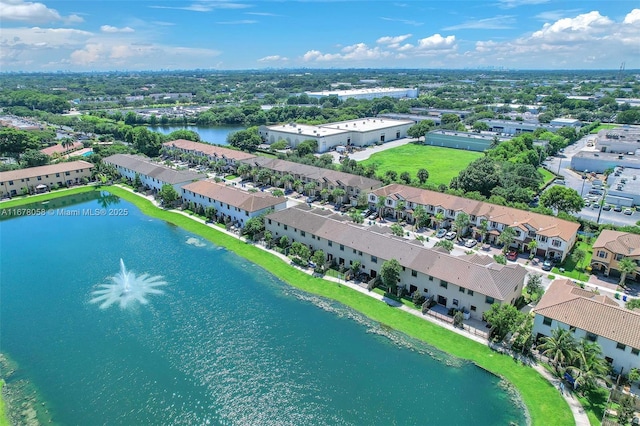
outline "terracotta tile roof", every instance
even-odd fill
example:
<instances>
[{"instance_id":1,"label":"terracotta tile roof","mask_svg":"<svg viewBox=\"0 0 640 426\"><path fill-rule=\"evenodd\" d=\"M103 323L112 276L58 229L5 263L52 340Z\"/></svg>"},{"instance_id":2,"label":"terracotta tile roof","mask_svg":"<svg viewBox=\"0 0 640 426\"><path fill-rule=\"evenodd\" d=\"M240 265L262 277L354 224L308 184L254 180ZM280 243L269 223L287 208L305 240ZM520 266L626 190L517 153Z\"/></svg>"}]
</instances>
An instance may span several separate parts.
<instances>
[{"instance_id":1,"label":"terracotta tile roof","mask_svg":"<svg viewBox=\"0 0 640 426\"><path fill-rule=\"evenodd\" d=\"M174 147L189 151L193 151L195 153L201 153L205 155L231 159L236 161L253 158L255 157L255 155L241 151L200 142L197 142L181 139L176 140L163 143L164 146L170 147Z\"/></svg>"},{"instance_id":2,"label":"terracotta tile roof","mask_svg":"<svg viewBox=\"0 0 640 426\"><path fill-rule=\"evenodd\" d=\"M394 196L404 200L422 205L429 205L455 211L463 211L467 214L504 224L510 227L518 227L525 230L525 225L535 229L538 235L549 237L557 237L569 242L575 236L580 226L580 224L537 213L465 198L461 197L399 184L392 184L373 191L376 196Z\"/></svg>"},{"instance_id":3,"label":"terracotta tile roof","mask_svg":"<svg viewBox=\"0 0 640 426\"><path fill-rule=\"evenodd\" d=\"M293 227L345 246L379 258L377 265L381 266L382 261L394 258L403 266L494 298L501 301L513 293L515 286L523 284L527 270L519 265L502 265L494 263L476 262L469 258L453 256L447 253L427 248L419 242L381 234L350 223L333 220L323 215L322 210L293 207L266 216L274 221Z\"/></svg>"},{"instance_id":4,"label":"terracotta tile roof","mask_svg":"<svg viewBox=\"0 0 640 426\"><path fill-rule=\"evenodd\" d=\"M612 252L612 253L621 254L625 256L640 256L640 235L617 231L609 230L602 230L593 246L594 249L604 248Z\"/></svg>"},{"instance_id":5,"label":"terracotta tile roof","mask_svg":"<svg viewBox=\"0 0 640 426\"><path fill-rule=\"evenodd\" d=\"M319 181L323 180L331 184L357 188L368 191L378 188L383 184L380 181L353 174L292 162L284 160L270 158L258 156L252 159L240 161L254 167L261 167L285 174L299 175L315 181Z\"/></svg>"},{"instance_id":6,"label":"terracotta tile roof","mask_svg":"<svg viewBox=\"0 0 640 426\"><path fill-rule=\"evenodd\" d=\"M63 154L83 148L84 145L80 142L74 142L71 146L63 147L62 144L58 144L39 150L45 154L51 156L55 153Z\"/></svg>"},{"instance_id":7,"label":"terracotta tile roof","mask_svg":"<svg viewBox=\"0 0 640 426\"><path fill-rule=\"evenodd\" d=\"M95 166L87 161L77 160L79 161L65 162L48 165L15 170L3 172L0 172L0 182L31 178L52 174L85 169L91 169Z\"/></svg>"},{"instance_id":8,"label":"terracotta tile roof","mask_svg":"<svg viewBox=\"0 0 640 426\"><path fill-rule=\"evenodd\" d=\"M190 191L229 205L233 206L251 213L276 206L287 202L285 197L276 197L267 192L257 192L253 193L239 189L216 183L209 181L198 181L186 185L182 187L183 190Z\"/></svg>"},{"instance_id":9,"label":"terracotta tile roof","mask_svg":"<svg viewBox=\"0 0 640 426\"><path fill-rule=\"evenodd\" d=\"M570 280L554 280L534 310L535 313L592 333L610 340L640 349L640 313L623 308L613 299L579 288Z\"/></svg>"},{"instance_id":10,"label":"terracotta tile roof","mask_svg":"<svg viewBox=\"0 0 640 426\"><path fill-rule=\"evenodd\" d=\"M131 170L139 174L154 178L164 183L173 185L175 184L197 180L205 179L207 175L186 170L175 170L163 165L157 164L152 162L147 158L135 155L127 154L117 154L104 158L102 161Z\"/></svg>"}]
</instances>

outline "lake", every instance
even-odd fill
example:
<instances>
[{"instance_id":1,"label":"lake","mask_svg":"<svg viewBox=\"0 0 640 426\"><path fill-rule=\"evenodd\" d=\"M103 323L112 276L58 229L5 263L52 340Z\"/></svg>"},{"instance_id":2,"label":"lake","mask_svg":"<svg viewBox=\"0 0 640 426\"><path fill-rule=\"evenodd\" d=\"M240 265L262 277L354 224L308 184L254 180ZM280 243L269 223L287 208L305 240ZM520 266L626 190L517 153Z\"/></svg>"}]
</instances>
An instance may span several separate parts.
<instances>
[{"instance_id":1,"label":"lake","mask_svg":"<svg viewBox=\"0 0 640 426\"><path fill-rule=\"evenodd\" d=\"M218 145L227 145L227 136L231 133L241 130L245 130L247 127L209 126L194 126L188 125L186 126L164 126L148 127L149 130L158 132L166 135L177 130L191 130L198 133L202 141Z\"/></svg>"},{"instance_id":2,"label":"lake","mask_svg":"<svg viewBox=\"0 0 640 426\"><path fill-rule=\"evenodd\" d=\"M501 425L526 423L522 405L497 377L470 363L457 359L385 327L337 303L296 290L249 261L166 222L145 216L133 205L112 196L81 195L49 202L53 208L42 216L18 217L0 221L2 268L2 329L0 347L17 365L16 373L6 380L28 379L56 424L73 425L206 425L410 425L414 424L451 425ZM141 274L163 277L162 294L146 294L147 304L133 303L123 309L116 304L103 308L91 301L100 285L125 281L134 289L146 280ZM136 274L120 281L121 259L127 271ZM114 297L130 294L128 287Z\"/></svg>"}]
</instances>

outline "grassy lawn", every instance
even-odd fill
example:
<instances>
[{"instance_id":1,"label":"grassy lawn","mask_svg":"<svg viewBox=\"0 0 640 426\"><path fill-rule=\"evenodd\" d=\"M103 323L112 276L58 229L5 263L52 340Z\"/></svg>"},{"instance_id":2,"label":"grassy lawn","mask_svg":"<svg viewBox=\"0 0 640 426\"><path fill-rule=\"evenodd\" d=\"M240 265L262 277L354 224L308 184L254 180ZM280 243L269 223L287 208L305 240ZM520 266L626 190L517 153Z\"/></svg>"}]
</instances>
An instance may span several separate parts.
<instances>
[{"instance_id":1,"label":"grassy lawn","mask_svg":"<svg viewBox=\"0 0 640 426\"><path fill-rule=\"evenodd\" d=\"M578 266L569 254L564 262L557 267L553 267L552 271L557 274L561 274L574 279L587 281L588 277L588 273L584 270L590 264L593 253L593 246L583 241L578 241L575 246L574 250L579 249L584 250L587 254L582 262ZM558 267L564 268L564 272L560 272Z\"/></svg>"},{"instance_id":2,"label":"grassy lawn","mask_svg":"<svg viewBox=\"0 0 640 426\"><path fill-rule=\"evenodd\" d=\"M556 177L554 174L547 170L539 166L538 170L542 176L543 178L543 183L541 184L541 188L542 188L549 182L555 179Z\"/></svg>"},{"instance_id":3,"label":"grassy lawn","mask_svg":"<svg viewBox=\"0 0 640 426\"><path fill-rule=\"evenodd\" d=\"M9 422L6 414L4 401L2 397L2 389L4 385L5 384L3 380L0 380L0 426L9 426Z\"/></svg>"},{"instance_id":4,"label":"grassy lawn","mask_svg":"<svg viewBox=\"0 0 640 426\"><path fill-rule=\"evenodd\" d=\"M598 388L590 392L586 392L584 396L576 395L582 406L584 407L589 419L590 424L593 426L599 426L604 415L609 394L609 390L604 388Z\"/></svg>"},{"instance_id":5,"label":"grassy lawn","mask_svg":"<svg viewBox=\"0 0 640 426\"><path fill-rule=\"evenodd\" d=\"M416 178L416 172L421 168L426 169L429 173L428 183L437 185L442 184L449 185L452 178L457 176L461 170L474 160L483 156L483 153L449 148L429 146L410 143L402 146L373 154L370 158L361 162L365 166L371 164L378 164L376 174L383 175L389 170L394 170L399 174L406 171L410 173L412 178Z\"/></svg>"},{"instance_id":6,"label":"grassy lawn","mask_svg":"<svg viewBox=\"0 0 640 426\"><path fill-rule=\"evenodd\" d=\"M157 208L149 201L119 187L102 187L106 190L134 204L146 215L166 221L205 238L217 245L223 246L241 256L262 267L289 284L302 290L338 301L372 319L406 334L430 344L454 356L472 361L481 367L502 377L515 386L527 407L533 425L562 425L573 424L573 417L567 404L553 386L532 368L520 364L510 357L493 351L486 346L466 338L415 316L389 306L338 283L331 282L311 276L281 261L269 253L175 212L167 211Z\"/></svg>"},{"instance_id":7,"label":"grassy lawn","mask_svg":"<svg viewBox=\"0 0 640 426\"><path fill-rule=\"evenodd\" d=\"M613 129L621 126L613 124L612 124L602 124L598 126L591 131L590 134L597 134L600 130L607 129Z\"/></svg>"}]
</instances>

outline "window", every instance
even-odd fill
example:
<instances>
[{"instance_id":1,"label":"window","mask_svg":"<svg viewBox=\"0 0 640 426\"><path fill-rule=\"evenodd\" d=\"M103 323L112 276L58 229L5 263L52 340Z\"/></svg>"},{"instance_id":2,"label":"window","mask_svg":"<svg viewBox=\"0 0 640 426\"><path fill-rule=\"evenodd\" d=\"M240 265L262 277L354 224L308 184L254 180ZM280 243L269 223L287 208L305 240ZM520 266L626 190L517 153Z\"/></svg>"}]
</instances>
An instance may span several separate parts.
<instances>
[{"instance_id":1,"label":"window","mask_svg":"<svg viewBox=\"0 0 640 426\"><path fill-rule=\"evenodd\" d=\"M331 247L332 247L332 241L328 240L328 246Z\"/></svg>"},{"instance_id":2,"label":"window","mask_svg":"<svg viewBox=\"0 0 640 426\"><path fill-rule=\"evenodd\" d=\"M576 327L574 326L570 326L569 329L570 332L575 333L576 329Z\"/></svg>"},{"instance_id":3,"label":"window","mask_svg":"<svg viewBox=\"0 0 640 426\"><path fill-rule=\"evenodd\" d=\"M358 255L361 256L363 255L362 251L358 251Z\"/></svg>"},{"instance_id":4,"label":"window","mask_svg":"<svg viewBox=\"0 0 640 426\"><path fill-rule=\"evenodd\" d=\"M302 231L301 229L300 234L302 237L305 237L306 235L305 231Z\"/></svg>"},{"instance_id":5,"label":"window","mask_svg":"<svg viewBox=\"0 0 640 426\"><path fill-rule=\"evenodd\" d=\"M417 271L413 270L412 269L411 274L413 277L417 277Z\"/></svg>"},{"instance_id":6,"label":"window","mask_svg":"<svg viewBox=\"0 0 640 426\"><path fill-rule=\"evenodd\" d=\"M70 172L65 172L65 175L69 176L70 174Z\"/></svg>"},{"instance_id":7,"label":"window","mask_svg":"<svg viewBox=\"0 0 640 426\"><path fill-rule=\"evenodd\" d=\"M595 334L588 332L587 331L585 338L590 341L595 342L597 341L598 336Z\"/></svg>"},{"instance_id":8,"label":"window","mask_svg":"<svg viewBox=\"0 0 640 426\"><path fill-rule=\"evenodd\" d=\"M440 287L447 288L448 284L446 281L442 280L440 282Z\"/></svg>"},{"instance_id":9,"label":"window","mask_svg":"<svg viewBox=\"0 0 640 426\"><path fill-rule=\"evenodd\" d=\"M493 304L495 301L496 300L492 297L486 296L485 301L485 303L489 304Z\"/></svg>"},{"instance_id":10,"label":"window","mask_svg":"<svg viewBox=\"0 0 640 426\"><path fill-rule=\"evenodd\" d=\"M543 324L547 326L551 326L552 322L552 319L548 317L544 317L543 322Z\"/></svg>"},{"instance_id":11,"label":"window","mask_svg":"<svg viewBox=\"0 0 640 426\"><path fill-rule=\"evenodd\" d=\"M423 288L423 293L428 293L428 288Z\"/></svg>"},{"instance_id":12,"label":"window","mask_svg":"<svg viewBox=\"0 0 640 426\"><path fill-rule=\"evenodd\" d=\"M623 257L623 255L621 254L616 254L615 256L615 260L618 261L620 261Z\"/></svg>"},{"instance_id":13,"label":"window","mask_svg":"<svg viewBox=\"0 0 640 426\"><path fill-rule=\"evenodd\" d=\"M603 251L604 250L599 250L597 253L597 257L606 259L608 256L607 252Z\"/></svg>"},{"instance_id":14,"label":"window","mask_svg":"<svg viewBox=\"0 0 640 426\"><path fill-rule=\"evenodd\" d=\"M632 354L635 355L639 355L640 353L640 349L634 348L632 348L631 351Z\"/></svg>"},{"instance_id":15,"label":"window","mask_svg":"<svg viewBox=\"0 0 640 426\"><path fill-rule=\"evenodd\" d=\"M37 178L38 181L41 181L42 179L41 175L40 177L39 175Z\"/></svg>"},{"instance_id":16,"label":"window","mask_svg":"<svg viewBox=\"0 0 640 426\"><path fill-rule=\"evenodd\" d=\"M458 301L457 299L453 299L453 304L454 306L458 306Z\"/></svg>"},{"instance_id":17,"label":"window","mask_svg":"<svg viewBox=\"0 0 640 426\"><path fill-rule=\"evenodd\" d=\"M562 244L563 243L559 240L554 239L553 241L552 239L552 246L555 247L560 247Z\"/></svg>"},{"instance_id":18,"label":"window","mask_svg":"<svg viewBox=\"0 0 640 426\"><path fill-rule=\"evenodd\" d=\"M371 256L371 260L373 263L377 263L377 257L375 256Z\"/></svg>"},{"instance_id":19,"label":"window","mask_svg":"<svg viewBox=\"0 0 640 426\"><path fill-rule=\"evenodd\" d=\"M354 248L353 250L353 254L356 254L356 250Z\"/></svg>"},{"instance_id":20,"label":"window","mask_svg":"<svg viewBox=\"0 0 640 426\"><path fill-rule=\"evenodd\" d=\"M545 243L543 242L547 242L547 237L545 236L538 236L539 241Z\"/></svg>"},{"instance_id":21,"label":"window","mask_svg":"<svg viewBox=\"0 0 640 426\"><path fill-rule=\"evenodd\" d=\"M428 279L429 281L433 281L433 277L431 276L429 276Z\"/></svg>"},{"instance_id":22,"label":"window","mask_svg":"<svg viewBox=\"0 0 640 426\"><path fill-rule=\"evenodd\" d=\"M474 294L474 291L467 289L467 294L471 296L475 295Z\"/></svg>"},{"instance_id":23,"label":"window","mask_svg":"<svg viewBox=\"0 0 640 426\"><path fill-rule=\"evenodd\" d=\"M344 245L341 244L340 247L340 251L344 251Z\"/></svg>"},{"instance_id":24,"label":"window","mask_svg":"<svg viewBox=\"0 0 640 426\"><path fill-rule=\"evenodd\" d=\"M56 173L56 177L60 177L60 173Z\"/></svg>"},{"instance_id":25,"label":"window","mask_svg":"<svg viewBox=\"0 0 640 426\"><path fill-rule=\"evenodd\" d=\"M470 310L475 312L476 310L476 306L472 305L470 306Z\"/></svg>"},{"instance_id":26,"label":"window","mask_svg":"<svg viewBox=\"0 0 640 426\"><path fill-rule=\"evenodd\" d=\"M626 350L626 345L621 343L617 343L616 348L623 351Z\"/></svg>"},{"instance_id":27,"label":"window","mask_svg":"<svg viewBox=\"0 0 640 426\"><path fill-rule=\"evenodd\" d=\"M285 223L284 228L285 231L286 229L287 231L288 227Z\"/></svg>"},{"instance_id":28,"label":"window","mask_svg":"<svg viewBox=\"0 0 640 426\"><path fill-rule=\"evenodd\" d=\"M465 288L463 287L459 287L459 292L460 292L464 293L465 292Z\"/></svg>"}]
</instances>

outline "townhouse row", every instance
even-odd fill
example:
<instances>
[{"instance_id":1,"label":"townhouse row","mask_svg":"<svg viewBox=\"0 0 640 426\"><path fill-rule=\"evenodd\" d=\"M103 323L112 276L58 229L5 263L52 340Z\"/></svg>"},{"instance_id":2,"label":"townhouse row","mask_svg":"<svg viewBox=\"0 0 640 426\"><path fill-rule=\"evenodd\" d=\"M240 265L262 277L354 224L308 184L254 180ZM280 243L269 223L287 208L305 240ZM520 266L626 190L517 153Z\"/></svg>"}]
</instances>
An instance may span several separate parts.
<instances>
[{"instance_id":1,"label":"townhouse row","mask_svg":"<svg viewBox=\"0 0 640 426\"><path fill-rule=\"evenodd\" d=\"M503 265L495 263L491 257L479 255L453 256L442 250L425 248L420 241L402 239L384 233L384 228L371 227L365 228L352 222L344 216L320 209L313 209L304 204L267 214L265 226L276 241L286 236L291 243L299 242L309 247L312 251L323 250L327 260L349 268L356 261L360 262L360 270L373 278L378 275L384 262L393 259L397 260L402 268L398 285L405 286L410 293L417 291L444 307L462 310L475 319L481 320L484 313L495 303L512 305L521 294L527 272L525 268L517 264Z\"/></svg>"},{"instance_id":2,"label":"townhouse row","mask_svg":"<svg viewBox=\"0 0 640 426\"><path fill-rule=\"evenodd\" d=\"M3 172L0 172L0 198L13 197L24 193L45 192L50 190L54 187L60 187L80 184L91 178L92 172L94 165L88 162L79 160L79 161L66 162Z\"/></svg>"}]
</instances>

